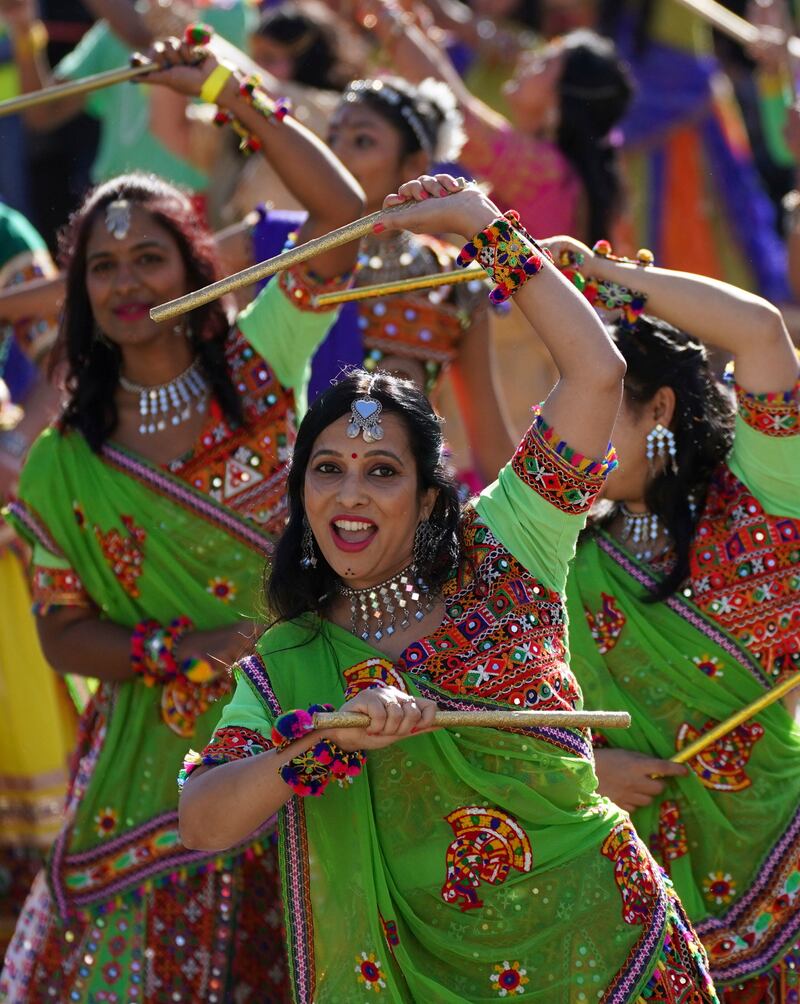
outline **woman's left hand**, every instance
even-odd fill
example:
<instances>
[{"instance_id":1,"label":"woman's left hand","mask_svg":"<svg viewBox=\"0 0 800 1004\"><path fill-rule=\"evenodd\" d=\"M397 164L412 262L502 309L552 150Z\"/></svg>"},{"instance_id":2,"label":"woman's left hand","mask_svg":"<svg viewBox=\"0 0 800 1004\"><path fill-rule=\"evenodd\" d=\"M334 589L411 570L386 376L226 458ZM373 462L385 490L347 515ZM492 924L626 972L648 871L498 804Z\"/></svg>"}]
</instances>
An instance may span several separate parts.
<instances>
[{"instance_id":1,"label":"woman's left hand","mask_svg":"<svg viewBox=\"0 0 800 1004\"><path fill-rule=\"evenodd\" d=\"M455 233L470 238L501 215L496 206L474 185L461 178L455 178L447 174L421 176L402 185L397 192L387 196L384 201L384 208L405 207L387 217L384 223L378 224L375 229L378 233L384 230L408 230L415 233Z\"/></svg>"},{"instance_id":2,"label":"woman's left hand","mask_svg":"<svg viewBox=\"0 0 800 1004\"><path fill-rule=\"evenodd\" d=\"M203 83L219 64L213 53L209 49L187 44L174 36L155 42L151 47L138 55L160 68L148 73L145 79L147 83L164 85L179 93L192 97L199 96Z\"/></svg>"}]
</instances>

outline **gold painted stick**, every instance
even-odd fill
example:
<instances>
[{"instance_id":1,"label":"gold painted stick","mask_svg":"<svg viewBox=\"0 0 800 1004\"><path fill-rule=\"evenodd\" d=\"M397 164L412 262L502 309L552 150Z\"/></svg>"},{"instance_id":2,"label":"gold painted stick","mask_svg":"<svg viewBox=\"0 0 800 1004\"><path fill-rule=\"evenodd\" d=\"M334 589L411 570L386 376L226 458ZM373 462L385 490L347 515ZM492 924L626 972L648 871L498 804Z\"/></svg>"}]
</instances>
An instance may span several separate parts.
<instances>
[{"instance_id":1,"label":"gold painted stick","mask_svg":"<svg viewBox=\"0 0 800 1004\"><path fill-rule=\"evenodd\" d=\"M430 274L402 279L318 295L314 299L315 306L331 306L337 304L404 292L434 288L488 278L482 267L470 267L449 272Z\"/></svg>"},{"instance_id":2,"label":"gold painted stick","mask_svg":"<svg viewBox=\"0 0 800 1004\"><path fill-rule=\"evenodd\" d=\"M372 232L375 225L397 211L409 207L403 205L372 213L320 237L316 238L207 286L155 307L150 312L151 319L158 322L169 320L214 300L228 293L249 285L340 246L359 239Z\"/></svg>"},{"instance_id":3,"label":"gold painted stick","mask_svg":"<svg viewBox=\"0 0 800 1004\"><path fill-rule=\"evenodd\" d=\"M743 45L753 44L759 41L760 34L759 29L745 19L729 10L716 0L675 0L679 4L697 15L722 33ZM788 47L790 54L794 57L800 57L800 38L792 36L788 40Z\"/></svg>"},{"instance_id":4,"label":"gold painted stick","mask_svg":"<svg viewBox=\"0 0 800 1004\"><path fill-rule=\"evenodd\" d=\"M150 61L138 66L129 66L103 72L72 81L58 84L0 102L0 117L20 112L37 105L70 97L86 94L95 90L135 79L148 73L156 67Z\"/></svg>"},{"instance_id":5,"label":"gold painted stick","mask_svg":"<svg viewBox=\"0 0 800 1004\"><path fill-rule=\"evenodd\" d=\"M670 758L672 762L681 763L686 763L720 738L728 734L740 725L783 697L800 684L800 671L789 677L769 690L761 696L690 743Z\"/></svg>"},{"instance_id":6,"label":"gold painted stick","mask_svg":"<svg viewBox=\"0 0 800 1004\"><path fill-rule=\"evenodd\" d=\"M471 711L440 711L435 714L435 725L443 727L477 727L520 728L536 726L566 727L574 729L587 728L629 728L631 722L630 715L626 712L596 711L543 711L521 710L477 710ZM370 716L361 713L335 712L318 712L313 715L314 728L360 728L370 725Z\"/></svg>"}]
</instances>

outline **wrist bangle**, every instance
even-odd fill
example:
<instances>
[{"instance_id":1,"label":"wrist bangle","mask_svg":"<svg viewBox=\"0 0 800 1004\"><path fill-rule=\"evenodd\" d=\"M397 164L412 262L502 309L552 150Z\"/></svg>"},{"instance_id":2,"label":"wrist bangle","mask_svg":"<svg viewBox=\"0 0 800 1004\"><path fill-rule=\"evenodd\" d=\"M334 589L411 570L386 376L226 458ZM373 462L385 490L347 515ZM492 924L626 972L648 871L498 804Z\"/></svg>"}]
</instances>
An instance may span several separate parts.
<instances>
[{"instance_id":1,"label":"wrist bangle","mask_svg":"<svg viewBox=\"0 0 800 1004\"><path fill-rule=\"evenodd\" d=\"M233 74L233 69L223 64L220 64L214 68L202 84L199 97L203 101L210 104L216 104L221 93L230 78Z\"/></svg>"},{"instance_id":2,"label":"wrist bangle","mask_svg":"<svg viewBox=\"0 0 800 1004\"><path fill-rule=\"evenodd\" d=\"M546 257L552 259L548 251L534 250L533 242L520 223L518 213L509 211L488 225L463 247L456 260L459 266L464 267L476 260L484 268L496 287L489 295L491 303L498 304L507 300L531 277L541 271Z\"/></svg>"}]
</instances>

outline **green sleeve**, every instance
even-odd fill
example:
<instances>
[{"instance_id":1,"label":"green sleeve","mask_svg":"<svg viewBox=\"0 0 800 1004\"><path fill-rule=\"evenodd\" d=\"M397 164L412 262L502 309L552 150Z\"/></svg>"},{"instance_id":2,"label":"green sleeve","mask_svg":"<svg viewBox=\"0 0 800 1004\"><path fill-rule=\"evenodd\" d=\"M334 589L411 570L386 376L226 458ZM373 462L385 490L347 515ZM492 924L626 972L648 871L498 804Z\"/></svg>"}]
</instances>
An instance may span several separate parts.
<instances>
[{"instance_id":1,"label":"green sleeve","mask_svg":"<svg viewBox=\"0 0 800 1004\"><path fill-rule=\"evenodd\" d=\"M616 464L612 450L602 461L592 461L574 452L558 438L539 413L511 461L500 473L497 481L482 492L476 503L478 513L506 549L527 569L547 587L561 593L565 589L568 567L574 555L578 536L585 524L587 514L608 473Z\"/></svg>"},{"instance_id":2,"label":"green sleeve","mask_svg":"<svg viewBox=\"0 0 800 1004\"><path fill-rule=\"evenodd\" d=\"M225 707L215 730L215 734L224 728L245 728L257 732L265 738L270 741L273 721L268 717L266 708L254 691L247 678L238 667L234 667L235 688L231 700Z\"/></svg>"},{"instance_id":3,"label":"green sleeve","mask_svg":"<svg viewBox=\"0 0 800 1004\"><path fill-rule=\"evenodd\" d=\"M766 511L772 515L800 518L800 434L782 437L766 435L747 424L740 415L736 417L734 445L728 463L733 473L753 494Z\"/></svg>"},{"instance_id":4,"label":"green sleeve","mask_svg":"<svg viewBox=\"0 0 800 1004\"><path fill-rule=\"evenodd\" d=\"M83 37L75 48L58 63L54 70L54 76L58 79L67 81L81 78L126 65L129 53L110 30L105 21L98 21ZM85 96L85 111L96 117L101 117L111 101L110 88L101 88ZM137 86L132 83L117 86Z\"/></svg>"},{"instance_id":5,"label":"green sleeve","mask_svg":"<svg viewBox=\"0 0 800 1004\"><path fill-rule=\"evenodd\" d=\"M245 338L274 371L280 383L294 392L298 419L305 413L310 364L313 355L337 317L337 311L315 311L302 309L294 305L281 289L278 281L271 281L238 316L238 325Z\"/></svg>"}]
</instances>

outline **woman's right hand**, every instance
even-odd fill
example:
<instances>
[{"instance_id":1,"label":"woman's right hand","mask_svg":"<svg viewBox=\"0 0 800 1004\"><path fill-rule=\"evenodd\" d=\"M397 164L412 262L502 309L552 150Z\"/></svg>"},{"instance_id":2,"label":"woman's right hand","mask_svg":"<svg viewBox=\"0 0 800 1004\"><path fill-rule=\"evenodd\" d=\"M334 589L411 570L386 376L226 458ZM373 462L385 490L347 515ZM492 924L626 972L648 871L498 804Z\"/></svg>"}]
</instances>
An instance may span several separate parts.
<instances>
[{"instance_id":1,"label":"woman's right hand","mask_svg":"<svg viewBox=\"0 0 800 1004\"><path fill-rule=\"evenodd\" d=\"M372 722L365 728L331 729L320 733L320 737L329 739L342 749L350 752L384 748L411 735L431 731L436 728L433 723L437 708L435 701L409 694L394 687L386 686L363 690L337 710L342 712L367 714Z\"/></svg>"},{"instance_id":2,"label":"woman's right hand","mask_svg":"<svg viewBox=\"0 0 800 1004\"><path fill-rule=\"evenodd\" d=\"M651 803L655 797L663 792L666 782L660 778L686 775L688 770L685 765L666 760L662 760L639 752L620 749L596 749L595 755L598 790L621 808L630 813Z\"/></svg>"},{"instance_id":3,"label":"woman's right hand","mask_svg":"<svg viewBox=\"0 0 800 1004\"><path fill-rule=\"evenodd\" d=\"M211 49L188 44L173 36L157 41L147 49L134 56L153 63L157 68L146 75L147 83L164 85L181 94L191 97L198 97L204 82L219 64Z\"/></svg>"}]
</instances>

